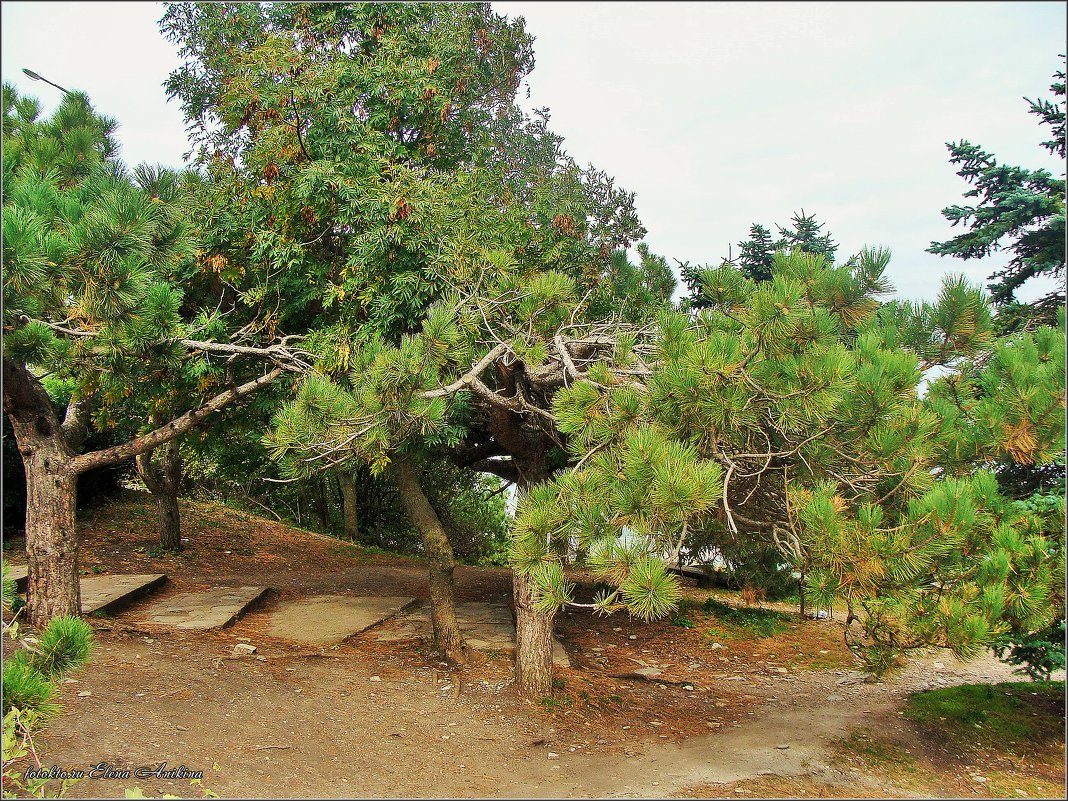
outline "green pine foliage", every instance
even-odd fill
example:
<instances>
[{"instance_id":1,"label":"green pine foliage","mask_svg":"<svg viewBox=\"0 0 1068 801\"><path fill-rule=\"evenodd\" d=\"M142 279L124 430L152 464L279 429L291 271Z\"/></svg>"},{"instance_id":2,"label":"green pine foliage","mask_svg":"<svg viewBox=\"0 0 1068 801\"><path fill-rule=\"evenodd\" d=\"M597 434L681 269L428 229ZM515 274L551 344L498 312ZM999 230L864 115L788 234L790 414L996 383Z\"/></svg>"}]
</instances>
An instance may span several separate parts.
<instances>
[{"instance_id":1,"label":"green pine foliage","mask_svg":"<svg viewBox=\"0 0 1068 801\"><path fill-rule=\"evenodd\" d=\"M169 341L177 334L182 293L164 280L191 256L192 246L179 209L172 203L180 189L180 177L167 171L139 168L132 176L116 158L115 121L95 113L84 93L67 93L50 119L40 119L35 100L20 97L11 85L3 85L3 181L4 355L27 365L47 366L53 381L65 380L74 396L94 401L94 421L99 429L115 424L114 406L131 391L129 375L142 373L142 364L157 370L177 364L181 354Z\"/></svg>"},{"instance_id":2,"label":"green pine foliage","mask_svg":"<svg viewBox=\"0 0 1068 801\"><path fill-rule=\"evenodd\" d=\"M81 667L90 659L94 646L92 629L87 623L79 618L68 616L60 616L53 619L41 633L35 646L32 663L34 667L47 677L53 679L64 676Z\"/></svg>"},{"instance_id":3,"label":"green pine foliage","mask_svg":"<svg viewBox=\"0 0 1068 801\"><path fill-rule=\"evenodd\" d=\"M20 649L5 660L3 670L3 712L5 716L13 709L30 712L39 719L46 719L59 713L60 707L53 699L56 693L56 684L47 676L33 666L29 653Z\"/></svg>"}]
</instances>

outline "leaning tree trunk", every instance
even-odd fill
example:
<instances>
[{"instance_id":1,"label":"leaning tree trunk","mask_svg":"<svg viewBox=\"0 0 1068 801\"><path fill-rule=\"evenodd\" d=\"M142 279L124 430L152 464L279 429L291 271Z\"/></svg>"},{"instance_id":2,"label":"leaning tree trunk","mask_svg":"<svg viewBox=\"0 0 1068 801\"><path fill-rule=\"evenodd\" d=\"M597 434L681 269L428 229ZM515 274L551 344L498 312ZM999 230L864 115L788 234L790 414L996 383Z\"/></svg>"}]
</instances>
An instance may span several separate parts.
<instances>
[{"instance_id":1,"label":"leaning tree trunk","mask_svg":"<svg viewBox=\"0 0 1068 801\"><path fill-rule=\"evenodd\" d=\"M354 541L358 539L358 524L359 518L357 500L357 486L352 474L346 471L338 471L337 476L342 497L343 523L343 529L345 534L349 539Z\"/></svg>"},{"instance_id":2,"label":"leaning tree trunk","mask_svg":"<svg viewBox=\"0 0 1068 801\"><path fill-rule=\"evenodd\" d=\"M158 530L161 548L174 551L181 550L181 524L178 500L182 474L182 460L177 440L171 440L154 451L139 455L136 459L137 471L156 501ZM154 425L157 421L150 417L150 423Z\"/></svg>"},{"instance_id":3,"label":"leaning tree trunk","mask_svg":"<svg viewBox=\"0 0 1068 801\"><path fill-rule=\"evenodd\" d=\"M453 576L455 565L453 551L439 518L429 501L421 485L416 467L406 456L398 456L394 461L394 474L402 504L407 514L422 536L423 544L429 563L429 577L431 600L431 615L436 643L448 662L455 663L465 662L465 644L456 618L454 584Z\"/></svg>"}]
</instances>

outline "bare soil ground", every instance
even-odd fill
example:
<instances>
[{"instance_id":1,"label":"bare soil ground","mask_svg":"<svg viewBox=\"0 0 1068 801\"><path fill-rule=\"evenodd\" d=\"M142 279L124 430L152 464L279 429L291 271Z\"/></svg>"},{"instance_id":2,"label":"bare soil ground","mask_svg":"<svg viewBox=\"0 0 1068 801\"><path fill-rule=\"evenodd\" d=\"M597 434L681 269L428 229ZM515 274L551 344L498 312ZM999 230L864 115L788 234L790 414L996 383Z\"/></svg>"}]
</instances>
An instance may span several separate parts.
<instances>
[{"instance_id":1,"label":"bare soil ground","mask_svg":"<svg viewBox=\"0 0 1068 801\"><path fill-rule=\"evenodd\" d=\"M161 593L170 594L221 584L266 584L275 591L230 628L198 634L131 624L144 600L114 618L92 618L99 645L91 664L61 688L62 713L38 737L45 765L84 769L103 762L119 770L160 765L203 771L203 786L229 797L852 797L974 797L995 790L1010 797L1059 796L1064 787L1064 739L1055 737L1028 758L1000 760L996 787L978 772L998 755L952 748L902 715L903 700L918 689L970 682L1016 680L1009 668L991 657L962 665L939 653L914 662L889 682L863 684L835 621L791 621L779 634L762 639L733 635L697 609L689 613L693 626L573 613L560 615L556 629L572 660L572 669L559 670L555 695L533 703L516 697L508 655L476 655L464 671L448 671L424 642L379 643L365 632L333 648L301 646L267 636L269 612L288 599L324 593L428 597L426 567L420 560L364 551L346 543L217 506L182 502L186 549L178 555L154 555L154 513L148 496L133 494L82 516L82 574L164 572L171 578ZM86 778L71 790L72 797L122 797L125 788L140 786L149 797L165 792L197 797L187 781ZM459 567L456 572L458 600L506 600L510 594L510 575L503 569ZM663 671L652 681L621 677L645 665ZM233 645L246 640L257 647L256 655L234 657ZM699 604L710 592L687 586L686 597ZM5 553L22 562L18 549Z\"/></svg>"}]
</instances>

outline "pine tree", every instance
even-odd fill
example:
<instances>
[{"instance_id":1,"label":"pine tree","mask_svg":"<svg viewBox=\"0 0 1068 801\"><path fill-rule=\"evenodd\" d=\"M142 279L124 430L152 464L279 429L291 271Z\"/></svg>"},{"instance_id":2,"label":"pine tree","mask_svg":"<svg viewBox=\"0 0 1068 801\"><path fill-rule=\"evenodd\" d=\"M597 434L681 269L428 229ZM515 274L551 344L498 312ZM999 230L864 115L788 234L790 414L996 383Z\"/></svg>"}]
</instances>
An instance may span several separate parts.
<instances>
[{"instance_id":1,"label":"pine tree","mask_svg":"<svg viewBox=\"0 0 1068 801\"><path fill-rule=\"evenodd\" d=\"M1021 167L1000 164L993 155L967 140L947 143L952 163L961 167L957 174L973 187L963 196L977 199L975 205L954 205L943 209L942 214L954 227L960 225L968 230L947 241L932 243L928 252L964 259L984 258L1001 249L1011 254L1008 264L991 275L989 286L1001 329L1010 332L1029 323L1056 325L1057 309L1065 305L1064 277L1065 261L1065 180L1043 169L1031 170ZM1050 89L1054 100L1026 101L1042 125L1049 126L1053 137L1041 144L1046 150L1063 161L1065 157L1065 72L1057 71ZM1061 285L1033 303L1020 303L1015 294L1032 278L1046 275Z\"/></svg>"},{"instance_id":2,"label":"pine tree","mask_svg":"<svg viewBox=\"0 0 1068 801\"><path fill-rule=\"evenodd\" d=\"M421 329L395 346L376 341L346 387L308 378L297 401L279 415L270 438L278 456L314 461L353 450L383 467L415 443L455 442L468 415L512 409L564 446L565 464L523 488L513 534L512 566L531 589L531 606L549 619L562 606L577 605L649 619L667 614L679 596L674 578L666 570L695 528L714 529L767 544L806 575L806 591L819 605L844 601L850 608L850 640L875 671L886 670L903 651L929 644L947 645L965 657L1011 630L1035 626L1057 612L1054 588L1063 568L1063 536L1042 534L1002 496L983 466L1002 454L1024 463L1053 460L1064 446L1063 333L1046 328L999 341L993 337L990 312L979 289L948 278L936 304L880 303L889 253L867 250L852 264L831 267L822 256L777 254L772 281L754 284L727 265L701 276L711 306L695 318L665 311L654 328L607 321L570 331L568 320L581 318L583 301L574 282L556 273L520 279L487 268L485 296L448 297L431 309ZM611 589L589 600L579 599L564 570L576 549L579 558ZM552 654L532 640L530 660L517 666L519 686L544 692ZM921 399L915 391L922 374L936 365L947 371ZM525 380L509 385L496 377L519 364Z\"/></svg>"},{"instance_id":3,"label":"pine tree","mask_svg":"<svg viewBox=\"0 0 1068 801\"><path fill-rule=\"evenodd\" d=\"M210 414L277 378L282 367L217 393L197 407L147 433L103 450L78 453L91 425L103 425L120 400L134 389L122 379L143 369L172 369L191 347L209 351L215 344L186 339L179 312L182 294L159 277L190 253L191 244L184 224L131 177L116 157L115 122L95 113L84 93L68 92L51 118L39 121L39 104L5 84L3 91L3 257L4 278L3 403L23 460L27 483L26 537L29 568L29 623L41 627L55 616L79 614L78 541L75 523L75 488L78 474L147 452L179 436ZM74 390L61 422L42 383L46 376L71 383ZM239 346L223 345L229 356L245 352ZM248 347L265 357L276 354Z\"/></svg>"}]
</instances>

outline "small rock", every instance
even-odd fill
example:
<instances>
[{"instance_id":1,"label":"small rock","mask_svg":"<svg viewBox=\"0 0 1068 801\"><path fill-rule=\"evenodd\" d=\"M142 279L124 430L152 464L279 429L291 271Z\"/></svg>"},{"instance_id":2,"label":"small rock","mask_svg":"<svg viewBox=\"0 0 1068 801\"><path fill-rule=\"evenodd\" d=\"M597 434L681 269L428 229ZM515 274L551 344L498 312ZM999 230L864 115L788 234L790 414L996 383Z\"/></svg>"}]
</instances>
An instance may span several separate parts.
<instances>
[{"instance_id":1,"label":"small rock","mask_svg":"<svg viewBox=\"0 0 1068 801\"><path fill-rule=\"evenodd\" d=\"M945 669L944 668L945 666L943 662L937 661L933 663L933 667L937 670Z\"/></svg>"},{"instance_id":2,"label":"small rock","mask_svg":"<svg viewBox=\"0 0 1068 801\"><path fill-rule=\"evenodd\" d=\"M789 672L787 668L781 667L777 667L773 669L777 673L782 674L786 674Z\"/></svg>"},{"instance_id":3,"label":"small rock","mask_svg":"<svg viewBox=\"0 0 1068 801\"><path fill-rule=\"evenodd\" d=\"M773 775L773 771L765 769L765 770L758 771L756 775L761 776L766 776Z\"/></svg>"},{"instance_id":4,"label":"small rock","mask_svg":"<svg viewBox=\"0 0 1068 801\"><path fill-rule=\"evenodd\" d=\"M664 724L662 722L654 720L655 721L650 721L650 725L657 727L661 726Z\"/></svg>"},{"instance_id":5,"label":"small rock","mask_svg":"<svg viewBox=\"0 0 1068 801\"><path fill-rule=\"evenodd\" d=\"M734 792L739 795L750 794L751 792L750 790L740 787L735 788Z\"/></svg>"},{"instance_id":6,"label":"small rock","mask_svg":"<svg viewBox=\"0 0 1068 801\"><path fill-rule=\"evenodd\" d=\"M260 656L256 656L255 659L259 661L264 662L266 661L266 657L261 655Z\"/></svg>"},{"instance_id":7,"label":"small rock","mask_svg":"<svg viewBox=\"0 0 1068 801\"><path fill-rule=\"evenodd\" d=\"M78 680L70 678L65 678L62 683L69 684L73 684L78 683Z\"/></svg>"},{"instance_id":8,"label":"small rock","mask_svg":"<svg viewBox=\"0 0 1068 801\"><path fill-rule=\"evenodd\" d=\"M650 667L643 667L635 670L632 674L650 679L658 677L662 675L662 671L656 668Z\"/></svg>"},{"instance_id":9,"label":"small rock","mask_svg":"<svg viewBox=\"0 0 1068 801\"><path fill-rule=\"evenodd\" d=\"M614 627L612 630L615 632L619 632L622 631L621 627Z\"/></svg>"},{"instance_id":10,"label":"small rock","mask_svg":"<svg viewBox=\"0 0 1068 801\"><path fill-rule=\"evenodd\" d=\"M257 648L248 643L242 642L236 644L232 652L234 656L249 655L255 653Z\"/></svg>"},{"instance_id":11,"label":"small rock","mask_svg":"<svg viewBox=\"0 0 1068 801\"><path fill-rule=\"evenodd\" d=\"M786 750L790 748L790 744L778 744L774 747L779 750Z\"/></svg>"},{"instance_id":12,"label":"small rock","mask_svg":"<svg viewBox=\"0 0 1068 801\"><path fill-rule=\"evenodd\" d=\"M723 647L720 643L716 642L715 642L710 646L710 650L717 650Z\"/></svg>"},{"instance_id":13,"label":"small rock","mask_svg":"<svg viewBox=\"0 0 1068 801\"><path fill-rule=\"evenodd\" d=\"M695 690L694 686L689 684L686 684L682 686L685 691L689 691L691 692Z\"/></svg>"},{"instance_id":14,"label":"small rock","mask_svg":"<svg viewBox=\"0 0 1068 801\"><path fill-rule=\"evenodd\" d=\"M821 649L817 652L821 655L824 655L828 653L829 653L829 651L825 649Z\"/></svg>"},{"instance_id":15,"label":"small rock","mask_svg":"<svg viewBox=\"0 0 1068 801\"><path fill-rule=\"evenodd\" d=\"M555 759L559 758L559 754L549 751L551 752L547 752L547 758L550 759Z\"/></svg>"},{"instance_id":16,"label":"small rock","mask_svg":"<svg viewBox=\"0 0 1068 801\"><path fill-rule=\"evenodd\" d=\"M632 640L636 640L637 639L636 635L629 635L628 639Z\"/></svg>"},{"instance_id":17,"label":"small rock","mask_svg":"<svg viewBox=\"0 0 1068 801\"><path fill-rule=\"evenodd\" d=\"M176 725L176 729L179 731L188 731L188 728L184 726L180 725Z\"/></svg>"},{"instance_id":18,"label":"small rock","mask_svg":"<svg viewBox=\"0 0 1068 801\"><path fill-rule=\"evenodd\" d=\"M979 783L985 783L988 781L987 777L979 776L975 776L974 775L973 780Z\"/></svg>"},{"instance_id":19,"label":"small rock","mask_svg":"<svg viewBox=\"0 0 1068 801\"><path fill-rule=\"evenodd\" d=\"M840 701L844 700L844 696L836 694L831 694L826 697L826 700L830 702Z\"/></svg>"},{"instance_id":20,"label":"small rock","mask_svg":"<svg viewBox=\"0 0 1068 801\"><path fill-rule=\"evenodd\" d=\"M369 680L372 682L381 682L383 681L381 677L377 675L372 675Z\"/></svg>"},{"instance_id":21,"label":"small rock","mask_svg":"<svg viewBox=\"0 0 1068 801\"><path fill-rule=\"evenodd\" d=\"M92 695L93 694L89 691L82 691L77 693L78 697L88 697Z\"/></svg>"}]
</instances>

